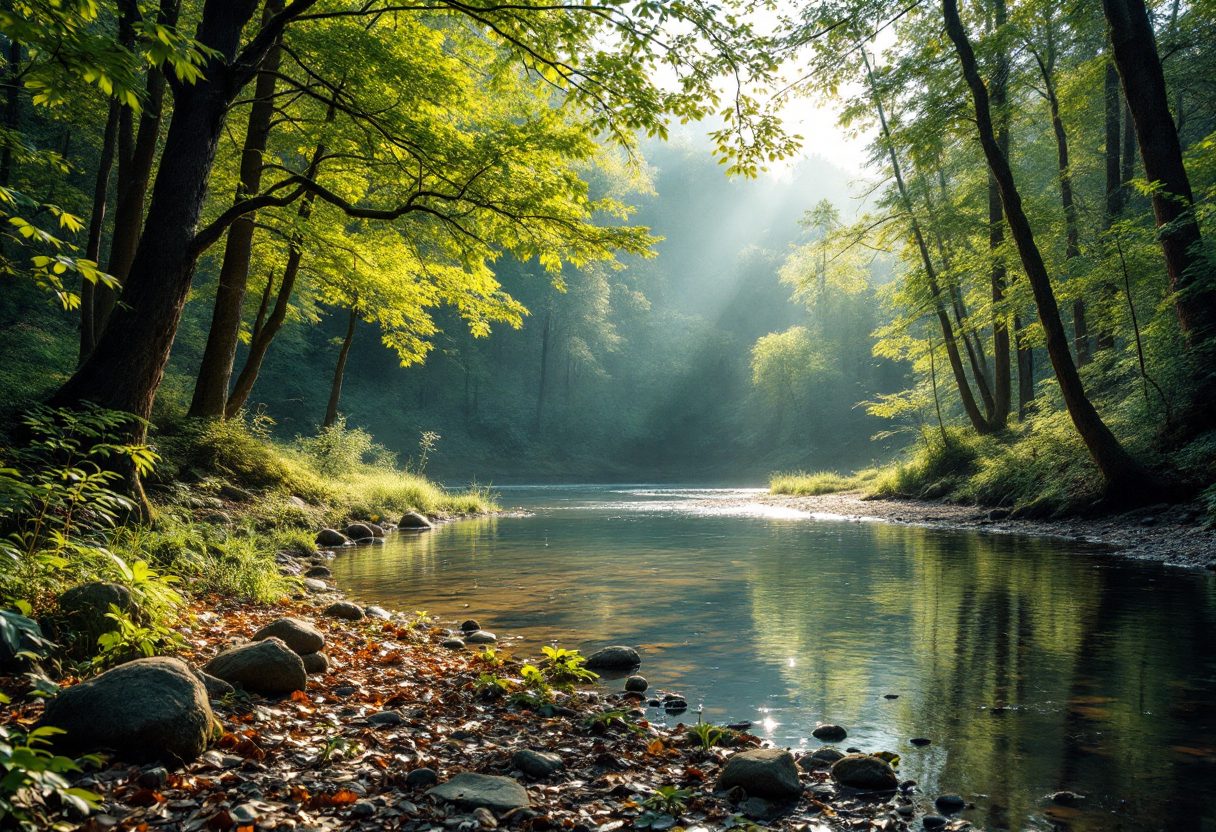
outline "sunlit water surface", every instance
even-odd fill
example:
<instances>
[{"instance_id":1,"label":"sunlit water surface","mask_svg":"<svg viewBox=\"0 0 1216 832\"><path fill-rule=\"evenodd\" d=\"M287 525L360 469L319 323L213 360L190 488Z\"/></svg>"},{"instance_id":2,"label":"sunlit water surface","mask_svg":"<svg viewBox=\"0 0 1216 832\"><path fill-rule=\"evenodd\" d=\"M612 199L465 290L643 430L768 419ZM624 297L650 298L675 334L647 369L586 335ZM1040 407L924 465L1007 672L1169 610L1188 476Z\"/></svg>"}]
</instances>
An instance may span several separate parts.
<instances>
[{"instance_id":1,"label":"sunlit water surface","mask_svg":"<svg viewBox=\"0 0 1216 832\"><path fill-rule=\"evenodd\" d=\"M807 514L748 501L758 492L742 490L564 486L500 489L501 503L529 514L461 522L424 535L393 535L387 544L345 552L333 565L337 584L364 601L407 610L425 609L453 623L472 616L519 654L534 657L552 640L587 652L614 643L638 646L651 687L682 693L713 722L754 721L753 733L794 749L821 746L809 735L819 721L847 726L847 746L898 752L902 776L918 780L926 797L957 792L978 805L963 816L990 830L1216 830L1216 576L1131 563L1061 541L948 532ZM1063 788L1087 795L1079 809L1054 806L1041 798ZM652 722L695 720L695 712L672 718L652 710ZM921 750L907 740L924 736L934 741Z\"/></svg>"}]
</instances>

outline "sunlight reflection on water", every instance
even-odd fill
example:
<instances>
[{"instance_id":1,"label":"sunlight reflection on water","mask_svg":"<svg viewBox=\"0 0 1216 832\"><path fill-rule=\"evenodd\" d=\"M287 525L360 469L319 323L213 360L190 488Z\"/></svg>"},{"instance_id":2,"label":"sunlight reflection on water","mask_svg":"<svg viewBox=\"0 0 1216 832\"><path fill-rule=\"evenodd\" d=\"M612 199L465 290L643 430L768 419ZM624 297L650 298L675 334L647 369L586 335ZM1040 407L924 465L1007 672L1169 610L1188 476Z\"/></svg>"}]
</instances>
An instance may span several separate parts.
<instances>
[{"instance_id":1,"label":"sunlight reflection on water","mask_svg":"<svg viewBox=\"0 0 1216 832\"><path fill-rule=\"evenodd\" d=\"M817 748L809 733L822 721L846 725L849 745L901 754L901 774L919 780L925 793L958 792L981 806L966 817L993 830L1051 825L1043 795L1066 787L1089 797L1068 821L1070 830L1208 829L1216 820L1216 723L1209 717L1216 686L1216 577L1120 563L1057 541L938 531L780 509L754 501L761 489L572 486L502 489L500 503L525 513L451 524L426 535L395 536L385 545L346 552L332 564L338 584L367 603L435 612L454 622L472 616L528 658L554 639L587 652L612 642L637 646L653 689L679 691L717 723L751 720L761 735L781 745ZM670 717L651 711L655 722L696 721L695 712ZM907 743L917 735L933 738L923 750Z\"/></svg>"}]
</instances>

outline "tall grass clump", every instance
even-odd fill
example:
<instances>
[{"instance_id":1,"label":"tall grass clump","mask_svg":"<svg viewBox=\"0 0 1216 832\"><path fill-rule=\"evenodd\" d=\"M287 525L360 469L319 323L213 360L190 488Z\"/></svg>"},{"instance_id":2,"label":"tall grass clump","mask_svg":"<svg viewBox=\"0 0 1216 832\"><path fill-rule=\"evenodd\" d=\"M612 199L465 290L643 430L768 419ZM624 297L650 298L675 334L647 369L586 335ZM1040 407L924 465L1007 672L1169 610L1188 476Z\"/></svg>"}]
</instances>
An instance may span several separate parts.
<instances>
[{"instance_id":1,"label":"tall grass clump","mask_svg":"<svg viewBox=\"0 0 1216 832\"><path fill-rule=\"evenodd\" d=\"M859 481L856 476L845 476L833 471L821 471L810 473L799 471L797 472L776 473L770 476L770 493L777 494L799 496L815 496L852 490L858 487Z\"/></svg>"}]
</instances>

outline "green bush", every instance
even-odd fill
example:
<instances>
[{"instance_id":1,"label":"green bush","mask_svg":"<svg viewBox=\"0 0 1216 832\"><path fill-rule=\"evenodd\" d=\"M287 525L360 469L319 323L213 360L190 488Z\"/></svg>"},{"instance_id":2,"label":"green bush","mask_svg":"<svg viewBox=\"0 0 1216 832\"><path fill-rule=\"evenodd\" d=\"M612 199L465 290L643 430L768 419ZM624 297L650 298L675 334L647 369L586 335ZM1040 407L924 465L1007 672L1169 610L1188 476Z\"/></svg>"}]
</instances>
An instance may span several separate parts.
<instances>
[{"instance_id":1,"label":"green bush","mask_svg":"<svg viewBox=\"0 0 1216 832\"><path fill-rule=\"evenodd\" d=\"M770 476L770 493L797 496L814 496L850 490L858 487L859 480L856 476L848 477L832 471L820 471L812 473L799 472L776 473Z\"/></svg>"}]
</instances>

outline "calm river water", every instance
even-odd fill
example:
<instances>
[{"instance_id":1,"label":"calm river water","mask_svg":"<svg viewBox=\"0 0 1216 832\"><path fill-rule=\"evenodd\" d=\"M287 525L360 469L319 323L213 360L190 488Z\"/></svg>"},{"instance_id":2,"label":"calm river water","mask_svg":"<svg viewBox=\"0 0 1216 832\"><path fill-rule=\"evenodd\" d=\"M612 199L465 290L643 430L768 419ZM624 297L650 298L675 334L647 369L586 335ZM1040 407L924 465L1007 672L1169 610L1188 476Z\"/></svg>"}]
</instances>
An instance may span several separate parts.
<instances>
[{"instance_id":1,"label":"calm river water","mask_svg":"<svg viewBox=\"0 0 1216 832\"><path fill-rule=\"evenodd\" d=\"M926 796L957 792L978 805L963 816L989 830L1216 830L1216 575L1129 563L1057 541L941 531L808 515L747 502L756 491L563 486L499 489L501 503L529 514L449 524L430 534L392 536L386 545L351 550L333 563L336 583L364 601L409 610L425 609L449 622L472 616L521 656L535 656L552 640L585 652L616 643L638 646L651 687L683 693L708 722L753 721L756 734L794 749L820 746L809 734L823 720L848 728L847 746L900 753L902 776L918 780ZM1063 788L1088 796L1078 808L1056 807L1041 798ZM907 741L922 735L934 741L921 750Z\"/></svg>"}]
</instances>

